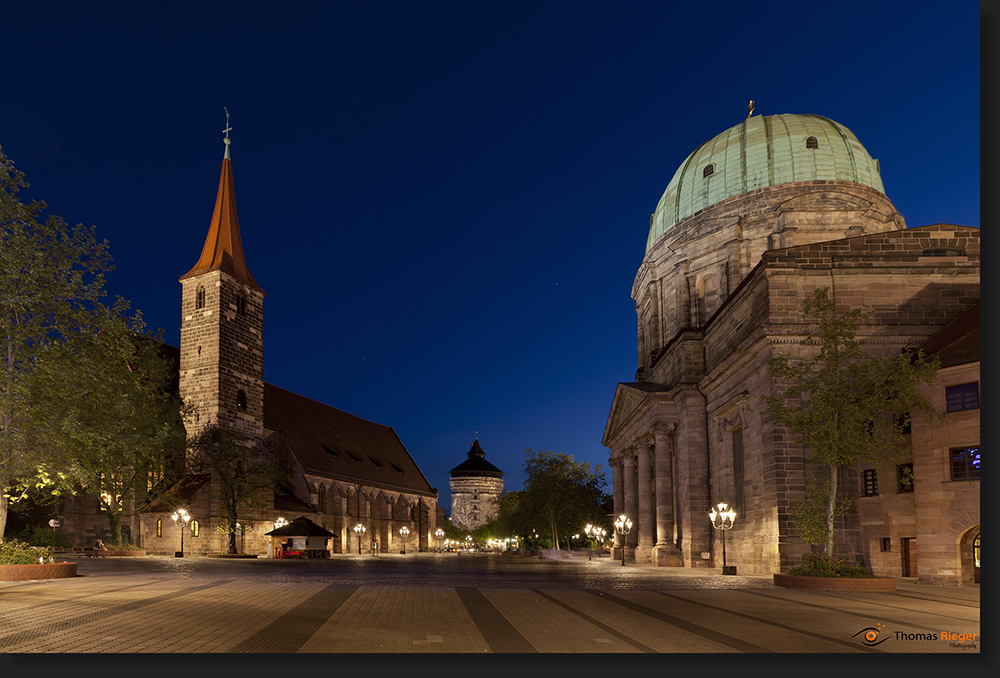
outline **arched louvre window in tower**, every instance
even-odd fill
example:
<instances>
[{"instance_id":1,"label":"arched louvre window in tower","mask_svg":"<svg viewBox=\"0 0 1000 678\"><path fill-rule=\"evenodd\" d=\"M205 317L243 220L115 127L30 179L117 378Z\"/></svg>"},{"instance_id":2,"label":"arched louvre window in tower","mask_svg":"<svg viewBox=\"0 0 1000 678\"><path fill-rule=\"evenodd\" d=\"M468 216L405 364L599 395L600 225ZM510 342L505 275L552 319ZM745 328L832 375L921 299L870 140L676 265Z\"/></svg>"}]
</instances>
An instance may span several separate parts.
<instances>
[{"instance_id":1,"label":"arched louvre window in tower","mask_svg":"<svg viewBox=\"0 0 1000 678\"><path fill-rule=\"evenodd\" d=\"M204 286L199 286L196 291L196 309L203 309L205 305L206 294Z\"/></svg>"}]
</instances>

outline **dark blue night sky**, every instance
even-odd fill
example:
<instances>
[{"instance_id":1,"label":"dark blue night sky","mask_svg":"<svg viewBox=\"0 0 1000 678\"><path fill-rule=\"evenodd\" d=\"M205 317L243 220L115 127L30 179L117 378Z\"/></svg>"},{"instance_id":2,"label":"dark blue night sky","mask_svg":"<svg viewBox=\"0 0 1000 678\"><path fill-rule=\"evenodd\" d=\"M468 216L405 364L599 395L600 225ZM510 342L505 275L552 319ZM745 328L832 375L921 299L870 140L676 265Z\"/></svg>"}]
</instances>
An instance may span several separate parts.
<instances>
[{"instance_id":1,"label":"dark blue night sky","mask_svg":"<svg viewBox=\"0 0 1000 678\"><path fill-rule=\"evenodd\" d=\"M646 243L649 217L677 167L701 143L744 120L750 98L757 114L816 113L851 129L880 164L886 192L911 226L945 222L979 227L980 177L979 5L975 3L789 2L746 3L598 2L369 2L300 2L287 9L272 3L93 4L27 3L3 9L4 76L0 104L0 144L54 215L96 227L117 261L108 292L126 297L176 346L180 322L180 278L201 252L212 211L223 157L224 106L229 109L237 205L247 263L265 292L265 380L394 429L449 508L448 471L462 461L477 434L489 460L506 472L507 490L522 487L524 448L565 452L606 469L608 452L600 443L617 382L635 379L637 322L629 292Z\"/></svg>"}]
</instances>

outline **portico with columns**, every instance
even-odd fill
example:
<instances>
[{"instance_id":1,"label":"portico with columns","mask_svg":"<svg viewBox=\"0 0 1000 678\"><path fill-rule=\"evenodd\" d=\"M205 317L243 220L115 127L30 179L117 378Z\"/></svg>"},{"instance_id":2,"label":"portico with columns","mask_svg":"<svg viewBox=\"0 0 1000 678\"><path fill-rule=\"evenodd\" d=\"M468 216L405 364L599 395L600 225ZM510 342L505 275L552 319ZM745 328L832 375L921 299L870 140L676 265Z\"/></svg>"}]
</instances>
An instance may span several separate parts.
<instances>
[{"instance_id":1,"label":"portico with columns","mask_svg":"<svg viewBox=\"0 0 1000 678\"><path fill-rule=\"evenodd\" d=\"M860 309L870 313L857 332L864 351L890 357L917 348L979 301L979 229L943 223L910 228L884 193L879 165L846 127L819 115L752 116L697 148L678 168L650 219L646 251L633 282L631 296L637 316L638 362L633 381L618 383L603 436L613 474L614 510L633 521L627 536L615 535L615 557L663 566L720 568L723 558L722 541L708 514L721 501L736 509L735 525L725 532L728 561L745 574L772 574L802 563L812 551L795 526L791 509L818 475L810 450L767 415L760 398L788 387L769 373L769 360L778 354L808 360L818 349L806 340L816 333L816 319L803 315L803 303L819 288L825 288L840 310ZM855 469L843 468L842 492L853 495L869 515L853 507L838 521L833 555L859 567L887 561L885 544L892 540L888 505L901 515L892 519L911 527L922 519L888 482L863 486ZM948 452L956 447L978 453L978 433L941 444L931 479L947 478ZM951 516L955 526L946 538L956 543L979 519L977 494ZM956 576L942 569L932 575L944 579Z\"/></svg>"}]
</instances>

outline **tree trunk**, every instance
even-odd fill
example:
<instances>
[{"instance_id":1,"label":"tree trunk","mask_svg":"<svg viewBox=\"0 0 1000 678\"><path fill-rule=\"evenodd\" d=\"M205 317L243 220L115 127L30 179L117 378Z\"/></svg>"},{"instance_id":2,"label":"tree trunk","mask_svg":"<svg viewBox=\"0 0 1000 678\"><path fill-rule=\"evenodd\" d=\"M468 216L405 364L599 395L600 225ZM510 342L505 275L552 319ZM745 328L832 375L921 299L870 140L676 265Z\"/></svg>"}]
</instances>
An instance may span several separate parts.
<instances>
[{"instance_id":1,"label":"tree trunk","mask_svg":"<svg viewBox=\"0 0 1000 678\"><path fill-rule=\"evenodd\" d=\"M6 478L0 475L0 543L2 543L7 520L8 508L8 499L5 494L8 487L8 482Z\"/></svg>"},{"instance_id":2,"label":"tree trunk","mask_svg":"<svg viewBox=\"0 0 1000 678\"><path fill-rule=\"evenodd\" d=\"M120 547L122 543L121 516L116 505L108 506L107 510L110 533L110 541L113 546Z\"/></svg>"},{"instance_id":3,"label":"tree trunk","mask_svg":"<svg viewBox=\"0 0 1000 678\"><path fill-rule=\"evenodd\" d=\"M236 546L236 527L238 520L238 518L235 510L230 510L228 517L227 546L226 552L229 554L234 555L238 553Z\"/></svg>"},{"instance_id":4,"label":"tree trunk","mask_svg":"<svg viewBox=\"0 0 1000 678\"><path fill-rule=\"evenodd\" d=\"M829 466L830 475L829 488L829 493L827 507L827 534L826 551L828 558L833 559L834 525L838 486L837 483L837 465L831 463Z\"/></svg>"}]
</instances>

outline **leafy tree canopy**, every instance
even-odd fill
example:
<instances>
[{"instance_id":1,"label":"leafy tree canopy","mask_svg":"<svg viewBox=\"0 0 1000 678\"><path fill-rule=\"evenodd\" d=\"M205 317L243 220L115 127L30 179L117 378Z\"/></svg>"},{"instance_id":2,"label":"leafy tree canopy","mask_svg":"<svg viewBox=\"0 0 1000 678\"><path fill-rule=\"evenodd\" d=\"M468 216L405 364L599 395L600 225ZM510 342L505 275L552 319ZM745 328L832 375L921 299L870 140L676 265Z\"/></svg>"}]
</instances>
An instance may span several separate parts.
<instances>
[{"instance_id":1,"label":"leafy tree canopy","mask_svg":"<svg viewBox=\"0 0 1000 678\"><path fill-rule=\"evenodd\" d=\"M910 454L904 432L915 415L938 416L921 387L935 382L939 361L926 361L922 355L905 352L895 356L881 357L864 352L857 335L859 326L871 315L860 308L842 314L828 295L828 288L819 288L804 303L803 314L816 320L816 330L802 342L811 352L811 358L794 359L787 355L775 355L768 361L768 372L773 384L773 392L762 397L765 413L771 415L775 424L785 428L796 443L807 448L812 462L826 467L829 484L824 487L812 485L806 498L793 509L800 530L811 543L825 543L827 554L832 556L835 517L846 508L838 498L837 469L842 466L856 467L860 461L882 467ZM816 513L821 511L825 521L818 521Z\"/></svg>"},{"instance_id":2,"label":"leafy tree canopy","mask_svg":"<svg viewBox=\"0 0 1000 678\"><path fill-rule=\"evenodd\" d=\"M205 428L190 440L188 466L195 472L212 473L213 482L213 499L217 501L220 508L220 519L227 535L227 553L236 554L236 525L252 509L261 507L270 499L286 477L274 455L262 446L255 446L245 435L229 427L217 425Z\"/></svg>"},{"instance_id":3,"label":"leafy tree canopy","mask_svg":"<svg viewBox=\"0 0 1000 678\"><path fill-rule=\"evenodd\" d=\"M593 467L587 462L579 463L570 454L526 449L524 466L527 476L522 490L503 493L498 500L497 518L490 523L494 537L501 538L514 534L526 538L537 533L550 536L552 545L559 550L561 542L568 544L570 535L581 532L587 523L602 524L608 522L604 510L606 496L602 488L606 486L606 481L600 464Z\"/></svg>"},{"instance_id":4,"label":"leafy tree canopy","mask_svg":"<svg viewBox=\"0 0 1000 678\"><path fill-rule=\"evenodd\" d=\"M130 485L123 468L139 473L139 460L167 445L164 402L170 380L164 379L165 364L143 340L141 315L129 316L128 303L120 299L110 306L103 303L105 275L114 269L107 241L98 241L94 227L70 226L54 215L43 221L44 202L23 203L18 194L29 185L0 148L0 539L5 531L9 501L22 497L30 488L59 492L78 485L103 493L111 484ZM112 501L121 494L111 490Z\"/></svg>"}]
</instances>

